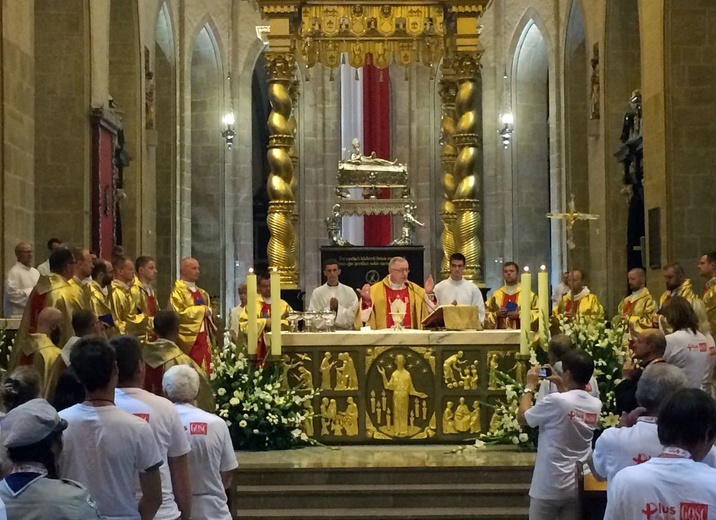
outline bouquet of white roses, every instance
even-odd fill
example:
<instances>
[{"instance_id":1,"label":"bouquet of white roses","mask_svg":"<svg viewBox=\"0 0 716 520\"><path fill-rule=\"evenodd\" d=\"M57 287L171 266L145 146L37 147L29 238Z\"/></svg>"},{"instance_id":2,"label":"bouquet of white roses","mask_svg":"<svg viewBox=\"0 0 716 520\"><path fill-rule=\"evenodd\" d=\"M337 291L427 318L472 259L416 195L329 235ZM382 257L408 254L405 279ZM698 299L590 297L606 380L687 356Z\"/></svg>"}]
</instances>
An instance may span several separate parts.
<instances>
[{"instance_id":1,"label":"bouquet of white roses","mask_svg":"<svg viewBox=\"0 0 716 520\"><path fill-rule=\"evenodd\" d=\"M213 354L211 381L215 396L217 414L224 419L229 427L234 445L237 450L260 450L289 449L313 443L304 432L314 418L311 403L317 391L296 387L292 388L283 382L284 372L280 362L272 362L266 366L258 366L236 347L227 335L224 348L215 350Z\"/></svg>"}]
</instances>

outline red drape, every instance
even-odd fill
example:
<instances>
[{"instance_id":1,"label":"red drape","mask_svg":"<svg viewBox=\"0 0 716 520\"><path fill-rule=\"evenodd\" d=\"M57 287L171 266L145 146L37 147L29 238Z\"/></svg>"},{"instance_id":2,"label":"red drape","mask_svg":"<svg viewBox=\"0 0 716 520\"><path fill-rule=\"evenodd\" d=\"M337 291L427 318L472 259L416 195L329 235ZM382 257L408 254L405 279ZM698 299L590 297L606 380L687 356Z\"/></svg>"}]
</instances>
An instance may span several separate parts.
<instances>
[{"instance_id":1,"label":"red drape","mask_svg":"<svg viewBox=\"0 0 716 520\"><path fill-rule=\"evenodd\" d=\"M389 70L385 69L381 71L372 64L371 56L363 68L363 125L364 131L363 140L364 154L368 155L375 150L378 158L391 160L390 141L390 111ZM377 216L365 216L364 221L364 246L381 246L388 245L391 239L391 218L388 214ZM389 198L389 194L384 190L379 198Z\"/></svg>"}]
</instances>

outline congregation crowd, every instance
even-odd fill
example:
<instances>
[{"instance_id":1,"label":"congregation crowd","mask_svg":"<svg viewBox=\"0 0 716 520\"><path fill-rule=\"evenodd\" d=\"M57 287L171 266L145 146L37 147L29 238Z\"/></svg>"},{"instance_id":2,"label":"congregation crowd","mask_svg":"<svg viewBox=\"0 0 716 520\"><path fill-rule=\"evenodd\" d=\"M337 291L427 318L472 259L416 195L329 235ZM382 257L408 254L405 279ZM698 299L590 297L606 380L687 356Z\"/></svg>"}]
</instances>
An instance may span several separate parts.
<instances>
[{"instance_id":1,"label":"congregation crowd","mask_svg":"<svg viewBox=\"0 0 716 520\"><path fill-rule=\"evenodd\" d=\"M199 265L195 259L184 258L166 309L160 310L154 286L157 271L154 259L145 255L133 260L116 249L111 262L97 258L86 248L67 247L55 238L48 243L49 259L35 270L29 243L16 246L17 264L9 270L5 284L6 315L22 317L0 396L6 414L0 418L0 439L7 450L0 492L6 518L230 519L226 492L237 464L226 423L216 416L209 380L212 343L217 330L208 294L198 287ZM607 519L658 518L716 518L716 404L712 398L716 347L710 332L716 324L716 252L703 255L698 269L707 281L702 297L695 295L682 267L674 263L663 268L666 290L657 301L649 294L643 269L628 271L629 292L610 325L625 328L635 360L626 363L615 393L621 424L607 429L592 443L602 407L592 359L558 331L563 324L576 319L604 321L604 307L586 285L585 272L573 269L554 290L548 376L535 367L526 374L518 415L519 423L539 428L537 459L530 492L531 520L576 519L576 464L586 462L595 476L608 482ZM408 280L409 263L399 256L391 260L385 280L356 290L340 283L340 266L333 259L323 264L326 283L312 293L308 309L334 313L337 329L384 328L394 325L391 307L400 299L406 310L402 326L420 329L424 318L439 305L462 304L476 306L481 328L520 329L518 265L510 261L502 266L504 282L485 302L476 286L462 277L466 259L459 252L450 258L450 277L436 285L430 276L422 287ZM270 329L270 281L266 274L258 281L259 356L265 331ZM246 330L246 285L239 286L240 305L230 311L227 326L235 338ZM531 293L533 329L538 324L537 297ZM292 310L282 301L283 319Z\"/></svg>"}]
</instances>

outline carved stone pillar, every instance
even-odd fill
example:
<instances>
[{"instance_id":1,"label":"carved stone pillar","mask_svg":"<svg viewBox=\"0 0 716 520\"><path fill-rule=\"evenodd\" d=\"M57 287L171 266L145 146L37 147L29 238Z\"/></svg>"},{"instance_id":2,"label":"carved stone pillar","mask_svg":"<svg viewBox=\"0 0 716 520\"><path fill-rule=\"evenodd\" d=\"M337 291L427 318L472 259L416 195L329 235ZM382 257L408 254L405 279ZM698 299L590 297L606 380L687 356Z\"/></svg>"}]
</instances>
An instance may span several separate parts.
<instances>
[{"instance_id":1,"label":"carved stone pillar","mask_svg":"<svg viewBox=\"0 0 716 520\"><path fill-rule=\"evenodd\" d=\"M271 110L268 120L269 140L267 157L269 166L269 175L267 185L269 204L267 220L270 236L267 251L270 266L279 270L282 288L293 289L298 287L298 269L296 251L296 237L294 225L294 214L296 210L295 190L297 185L294 175L294 163L291 156L291 150L295 142L296 128L295 118L291 123L293 104L290 91L293 83L296 69L295 56L289 52L278 52L266 51L268 82L268 91Z\"/></svg>"},{"instance_id":2,"label":"carved stone pillar","mask_svg":"<svg viewBox=\"0 0 716 520\"><path fill-rule=\"evenodd\" d=\"M442 278L446 279L449 275L449 258L455 251L454 225L456 218L453 201L456 187L454 175L454 167L457 153L454 141L454 136L456 124L455 117L455 101L457 86L452 71L447 64L443 64L443 76L440 82L440 91L442 111L440 140L441 152L443 199L440 215L443 225L443 230L441 234L441 244L444 254L441 263L441 270Z\"/></svg>"},{"instance_id":3,"label":"carved stone pillar","mask_svg":"<svg viewBox=\"0 0 716 520\"><path fill-rule=\"evenodd\" d=\"M463 277L479 284L484 283L482 264L482 246L480 237L482 225L481 200L482 187L481 170L481 141L479 133L481 127L480 108L481 100L479 96L481 77L479 67L479 54L475 52L466 52L457 54L454 65L457 87L455 106L457 124L454 135L454 142L457 149L454 172L455 191L453 201L456 216L453 231L455 243L455 250L460 252L467 258Z\"/></svg>"}]
</instances>

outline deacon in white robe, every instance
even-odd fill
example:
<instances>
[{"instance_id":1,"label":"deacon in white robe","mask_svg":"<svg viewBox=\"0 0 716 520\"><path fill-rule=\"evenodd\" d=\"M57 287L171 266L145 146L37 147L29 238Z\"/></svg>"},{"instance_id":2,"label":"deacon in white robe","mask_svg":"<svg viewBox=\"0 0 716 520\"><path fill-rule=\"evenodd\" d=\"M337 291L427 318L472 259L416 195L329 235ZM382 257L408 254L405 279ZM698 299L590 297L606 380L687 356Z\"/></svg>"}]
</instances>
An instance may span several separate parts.
<instances>
[{"instance_id":1,"label":"deacon in white robe","mask_svg":"<svg viewBox=\"0 0 716 520\"><path fill-rule=\"evenodd\" d=\"M358 298L355 290L339 282L339 278L341 270L336 260L328 260L324 262L323 272L327 282L313 291L311 295L308 310L312 312L331 311L336 312L336 319L334 325L335 329L346 330L354 330L354 324L356 312L358 305Z\"/></svg>"},{"instance_id":2,"label":"deacon in white robe","mask_svg":"<svg viewBox=\"0 0 716 520\"><path fill-rule=\"evenodd\" d=\"M5 283L5 294L6 292L4 314L6 317L17 316L22 316L28 300L29 295L39 279L40 273L32 265L32 246L27 243L19 243L15 248L15 254L17 259L17 263L11 267L8 271Z\"/></svg>"},{"instance_id":3,"label":"deacon in white robe","mask_svg":"<svg viewBox=\"0 0 716 520\"><path fill-rule=\"evenodd\" d=\"M479 319L481 324L485 322L486 313L484 300L481 292L475 284L463 278L463 272L465 265L465 259L463 255L458 252L450 256L450 277L438 283L434 289L438 305L452 305L456 304L478 306Z\"/></svg>"}]
</instances>

